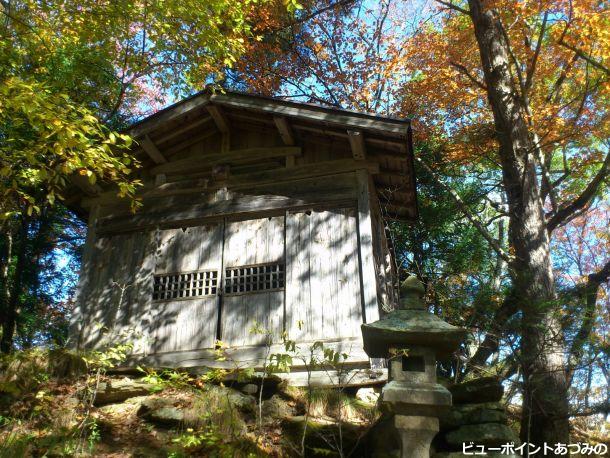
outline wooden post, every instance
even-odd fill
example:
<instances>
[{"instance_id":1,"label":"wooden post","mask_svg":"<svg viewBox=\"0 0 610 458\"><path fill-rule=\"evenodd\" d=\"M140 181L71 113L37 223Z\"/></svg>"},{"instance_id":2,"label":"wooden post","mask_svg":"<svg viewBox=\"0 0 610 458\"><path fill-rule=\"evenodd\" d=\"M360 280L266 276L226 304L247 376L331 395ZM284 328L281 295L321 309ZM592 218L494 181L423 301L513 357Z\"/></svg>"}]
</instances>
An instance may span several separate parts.
<instances>
[{"instance_id":1,"label":"wooden post","mask_svg":"<svg viewBox=\"0 0 610 458\"><path fill-rule=\"evenodd\" d=\"M78 285L76 291L76 305L71 317L69 329L69 347L73 349L79 349L82 341L83 323L83 307L86 301L85 293L89 285L89 278L93 271L91 265L92 255L96 238L96 225L100 210L100 204L94 204L91 208L89 213L87 234L84 248Z\"/></svg>"},{"instance_id":2,"label":"wooden post","mask_svg":"<svg viewBox=\"0 0 610 458\"><path fill-rule=\"evenodd\" d=\"M361 169L356 172L358 191L358 242L360 263L361 291L363 307L363 315L365 323L370 323L379 319L379 310L377 294L377 286L374 260L370 198L369 175L367 169Z\"/></svg>"}]
</instances>

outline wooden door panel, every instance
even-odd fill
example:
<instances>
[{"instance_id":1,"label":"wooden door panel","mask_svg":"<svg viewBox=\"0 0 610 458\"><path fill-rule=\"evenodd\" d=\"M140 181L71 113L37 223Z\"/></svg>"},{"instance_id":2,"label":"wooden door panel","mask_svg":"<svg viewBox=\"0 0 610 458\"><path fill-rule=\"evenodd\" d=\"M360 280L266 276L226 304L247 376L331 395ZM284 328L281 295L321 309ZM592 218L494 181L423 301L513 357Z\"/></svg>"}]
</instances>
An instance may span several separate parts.
<instances>
[{"instance_id":1,"label":"wooden door panel","mask_svg":"<svg viewBox=\"0 0 610 458\"><path fill-rule=\"evenodd\" d=\"M190 350L206 348L213 348L216 338L216 333L218 306L218 300L217 295L194 299L159 302L153 303L152 320L152 327L155 337L154 353L184 350Z\"/></svg>"},{"instance_id":2,"label":"wooden door panel","mask_svg":"<svg viewBox=\"0 0 610 458\"><path fill-rule=\"evenodd\" d=\"M286 283L286 327L291 338L308 341L349 337L359 337L362 320L356 218L355 209L335 209L337 210L288 213L286 223L287 264Z\"/></svg>"},{"instance_id":3,"label":"wooden door panel","mask_svg":"<svg viewBox=\"0 0 610 458\"><path fill-rule=\"evenodd\" d=\"M151 305L151 326L154 339L151 352L183 351L214 347L218 315L218 293L222 255L222 223L181 229L171 229L159 231L155 273L156 279L154 300Z\"/></svg>"},{"instance_id":4,"label":"wooden door panel","mask_svg":"<svg viewBox=\"0 0 610 458\"><path fill-rule=\"evenodd\" d=\"M221 340L230 346L257 345L264 343L264 336L254 334L250 331L257 325L272 333L274 341L278 341L283 329L284 301L284 216L241 221L234 221L226 223L223 259L224 271L224 290L222 299Z\"/></svg>"},{"instance_id":5,"label":"wooden door panel","mask_svg":"<svg viewBox=\"0 0 610 458\"><path fill-rule=\"evenodd\" d=\"M284 216L272 217L241 221L226 222L224 250L224 264L225 268L282 261L284 256Z\"/></svg>"},{"instance_id":6,"label":"wooden door panel","mask_svg":"<svg viewBox=\"0 0 610 458\"><path fill-rule=\"evenodd\" d=\"M222 341L232 346L261 345L265 343L265 335L251 332L256 323L263 329L273 332L274 341L278 341L283 325L283 311L284 291L278 291L267 293L263 292L233 295L225 295L223 299L223 313L221 333Z\"/></svg>"}]
</instances>

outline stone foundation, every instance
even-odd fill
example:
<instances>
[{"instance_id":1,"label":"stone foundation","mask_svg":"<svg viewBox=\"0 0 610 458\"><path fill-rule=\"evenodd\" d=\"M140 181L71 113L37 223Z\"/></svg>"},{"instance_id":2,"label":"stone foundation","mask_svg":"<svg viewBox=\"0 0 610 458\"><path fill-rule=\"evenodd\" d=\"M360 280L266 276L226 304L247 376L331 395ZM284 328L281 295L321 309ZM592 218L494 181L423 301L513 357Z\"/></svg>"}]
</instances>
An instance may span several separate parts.
<instances>
[{"instance_id":1,"label":"stone foundation","mask_svg":"<svg viewBox=\"0 0 610 458\"><path fill-rule=\"evenodd\" d=\"M498 379L491 377L486 377L448 387L453 399L453 405L448 413L440 418L440 430L434 440L433 444L436 451L435 458L449 458L467 456L462 453L464 444L484 445L486 447L498 447L509 442L520 443L516 434L508 425L508 418L504 407L500 402L503 395L503 387ZM492 451L486 456L495 456ZM497 453L497 456L510 456Z\"/></svg>"}]
</instances>

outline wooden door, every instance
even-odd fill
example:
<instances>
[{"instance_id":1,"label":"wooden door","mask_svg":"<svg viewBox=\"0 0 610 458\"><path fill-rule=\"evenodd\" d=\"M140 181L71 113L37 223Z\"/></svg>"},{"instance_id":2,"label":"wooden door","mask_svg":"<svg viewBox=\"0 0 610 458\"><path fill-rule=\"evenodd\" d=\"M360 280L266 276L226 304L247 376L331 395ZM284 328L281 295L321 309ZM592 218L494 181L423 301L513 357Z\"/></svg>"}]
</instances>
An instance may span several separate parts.
<instances>
[{"instance_id":1,"label":"wooden door","mask_svg":"<svg viewBox=\"0 0 610 458\"><path fill-rule=\"evenodd\" d=\"M286 291L286 328L291 339L303 341L328 340L361 336L360 326L363 321L362 316L357 235L357 221L355 209L346 208L322 211L288 212L286 219L286 262L287 266Z\"/></svg>"},{"instance_id":2,"label":"wooden door","mask_svg":"<svg viewBox=\"0 0 610 458\"><path fill-rule=\"evenodd\" d=\"M151 326L154 337L153 352L182 351L214 347L218 318L218 297L221 272L223 225L219 223L203 226L158 231L159 235L154 280L153 302L151 308Z\"/></svg>"},{"instance_id":3,"label":"wooden door","mask_svg":"<svg viewBox=\"0 0 610 458\"><path fill-rule=\"evenodd\" d=\"M272 333L276 342L278 340L283 328L285 267L284 260L284 216L237 221L226 221L223 257L223 283L220 338L223 342L231 346L258 345L264 343L264 336L252 332L255 324Z\"/></svg>"}]
</instances>

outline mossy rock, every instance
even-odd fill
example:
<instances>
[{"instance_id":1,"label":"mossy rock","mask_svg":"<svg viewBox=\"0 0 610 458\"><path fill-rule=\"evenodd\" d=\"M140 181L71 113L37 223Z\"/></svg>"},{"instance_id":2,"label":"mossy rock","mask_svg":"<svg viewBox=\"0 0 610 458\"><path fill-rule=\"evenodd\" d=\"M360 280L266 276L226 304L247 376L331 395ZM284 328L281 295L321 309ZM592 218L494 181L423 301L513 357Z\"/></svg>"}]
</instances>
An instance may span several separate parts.
<instances>
[{"instance_id":1,"label":"mossy rock","mask_svg":"<svg viewBox=\"0 0 610 458\"><path fill-rule=\"evenodd\" d=\"M455 429L463 425L471 424L492 423L496 423L507 424L507 416L504 408L500 403L494 402L488 403L457 405L452 407L448 413L439 418L441 431L445 431Z\"/></svg>"},{"instance_id":2,"label":"mossy rock","mask_svg":"<svg viewBox=\"0 0 610 458\"><path fill-rule=\"evenodd\" d=\"M489 377L484 377L453 385L448 388L452 395L452 401L454 405L461 404L478 404L488 402L497 402L501 400L504 392L504 389L499 378L491 376Z\"/></svg>"},{"instance_id":3,"label":"mossy rock","mask_svg":"<svg viewBox=\"0 0 610 458\"><path fill-rule=\"evenodd\" d=\"M354 456L359 456L375 458L400 458L400 452L401 442L399 434L394 425L394 415L390 414L385 414L380 417L359 442L358 447Z\"/></svg>"},{"instance_id":4,"label":"mossy rock","mask_svg":"<svg viewBox=\"0 0 610 458\"><path fill-rule=\"evenodd\" d=\"M300 447L301 440L306 424L307 426L305 438L306 456L311 457L329 457L340 456L337 450L333 450L329 445L329 438L331 443L337 442L339 435L339 426L338 422L328 419L312 418L306 419L305 415L286 418L282 423L284 435L290 441L292 448L296 446ZM365 425L358 425L345 422L341 424L341 434L343 446L344 456L347 455L358 446L360 441L365 434L367 429ZM361 456L357 454L353 456Z\"/></svg>"},{"instance_id":5,"label":"mossy rock","mask_svg":"<svg viewBox=\"0 0 610 458\"><path fill-rule=\"evenodd\" d=\"M147 395L151 393L156 386L142 381L127 378L121 379L112 379L105 382L101 382L98 386L94 403L98 406L107 404L120 403L130 398Z\"/></svg>"},{"instance_id":6,"label":"mossy rock","mask_svg":"<svg viewBox=\"0 0 610 458\"><path fill-rule=\"evenodd\" d=\"M445 440L451 447L457 450L461 449L463 444L473 443L477 445L482 445L486 447L497 447L507 443L519 443L519 439L512 429L506 425L495 423L484 423L475 425L464 425L455 430L445 434Z\"/></svg>"},{"instance_id":7,"label":"mossy rock","mask_svg":"<svg viewBox=\"0 0 610 458\"><path fill-rule=\"evenodd\" d=\"M263 420L270 420L268 421L280 420L294 416L294 410L289 401L276 394L270 398L262 402L262 416Z\"/></svg>"}]
</instances>

